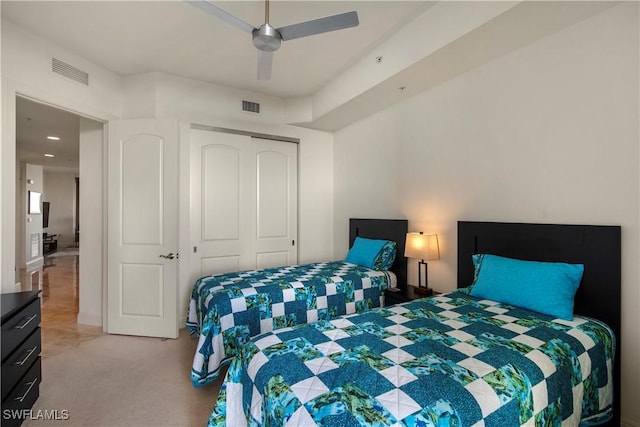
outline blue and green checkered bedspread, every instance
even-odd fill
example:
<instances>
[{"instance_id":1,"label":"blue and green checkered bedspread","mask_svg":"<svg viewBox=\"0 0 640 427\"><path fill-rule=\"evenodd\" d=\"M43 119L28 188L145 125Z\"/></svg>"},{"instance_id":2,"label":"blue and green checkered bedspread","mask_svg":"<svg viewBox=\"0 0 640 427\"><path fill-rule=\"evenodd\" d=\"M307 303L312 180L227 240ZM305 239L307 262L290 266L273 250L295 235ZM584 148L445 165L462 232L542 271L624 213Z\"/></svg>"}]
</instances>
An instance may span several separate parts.
<instances>
[{"instance_id":1,"label":"blue and green checkered bedspread","mask_svg":"<svg viewBox=\"0 0 640 427\"><path fill-rule=\"evenodd\" d=\"M210 426L226 425L363 426L572 426L597 424L609 419L612 409L612 364L616 340L610 329L599 321L578 317L568 322L491 301L477 299L461 291L403 304L259 335L249 342L231 364L209 422Z\"/></svg>"},{"instance_id":2,"label":"blue and green checkered bedspread","mask_svg":"<svg viewBox=\"0 0 640 427\"><path fill-rule=\"evenodd\" d=\"M391 281L391 272L377 271L341 261L335 261L231 273L204 277L197 280L193 287L186 326L199 335L199 340L194 358L191 374L192 383L197 386L213 381L219 375L220 367L238 353L251 337L270 331L318 320L328 320L344 314L359 313L381 305L381 298Z\"/></svg>"}]
</instances>

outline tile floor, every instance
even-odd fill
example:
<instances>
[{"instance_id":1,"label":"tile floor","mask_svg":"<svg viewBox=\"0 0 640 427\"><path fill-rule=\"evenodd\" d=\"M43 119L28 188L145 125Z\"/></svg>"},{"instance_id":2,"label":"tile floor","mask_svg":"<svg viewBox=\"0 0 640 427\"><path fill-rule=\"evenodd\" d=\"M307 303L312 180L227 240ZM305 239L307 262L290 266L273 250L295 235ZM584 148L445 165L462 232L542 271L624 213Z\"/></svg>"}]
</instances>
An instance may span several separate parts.
<instances>
[{"instance_id":1,"label":"tile floor","mask_svg":"<svg viewBox=\"0 0 640 427\"><path fill-rule=\"evenodd\" d=\"M104 334L101 327L82 325L77 324L77 319L79 303L79 290L78 286L79 270L79 255L75 254L65 255L63 251L52 257L46 256L40 284L34 284L33 289L42 288L42 318L41 322L42 334L42 356L47 357L70 348L76 347L79 343L95 338ZM32 290L31 280L20 280L24 285L23 290Z\"/></svg>"}]
</instances>

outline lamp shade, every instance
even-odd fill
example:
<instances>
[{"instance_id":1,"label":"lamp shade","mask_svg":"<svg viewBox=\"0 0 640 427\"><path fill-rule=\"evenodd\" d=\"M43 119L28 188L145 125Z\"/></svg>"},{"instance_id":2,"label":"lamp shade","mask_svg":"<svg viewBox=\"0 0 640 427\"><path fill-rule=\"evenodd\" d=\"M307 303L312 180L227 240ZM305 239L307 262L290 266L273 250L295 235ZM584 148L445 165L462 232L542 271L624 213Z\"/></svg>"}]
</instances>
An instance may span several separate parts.
<instances>
[{"instance_id":1,"label":"lamp shade","mask_svg":"<svg viewBox=\"0 0 640 427\"><path fill-rule=\"evenodd\" d=\"M412 232L406 234L405 252L404 255L406 257L419 259L428 261L429 260L436 260L440 259L438 240L437 234L428 234Z\"/></svg>"}]
</instances>

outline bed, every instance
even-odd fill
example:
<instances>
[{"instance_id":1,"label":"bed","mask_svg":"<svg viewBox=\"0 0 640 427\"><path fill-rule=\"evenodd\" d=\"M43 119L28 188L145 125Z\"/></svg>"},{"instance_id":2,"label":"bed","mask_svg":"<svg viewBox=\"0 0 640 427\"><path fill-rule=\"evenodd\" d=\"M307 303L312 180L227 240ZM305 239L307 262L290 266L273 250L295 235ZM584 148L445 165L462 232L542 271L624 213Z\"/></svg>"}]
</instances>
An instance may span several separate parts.
<instances>
[{"instance_id":1,"label":"bed","mask_svg":"<svg viewBox=\"0 0 640 427\"><path fill-rule=\"evenodd\" d=\"M458 222L458 290L389 307L275 331L252 338L231 363L208 425L426 425L496 426L515 425L619 425L620 283L620 227L472 222ZM554 272L582 268L570 318L566 319L478 296L477 292L498 269L490 261L502 266L515 262L525 270L532 266ZM501 277L521 277L516 269Z\"/></svg>"},{"instance_id":2,"label":"bed","mask_svg":"<svg viewBox=\"0 0 640 427\"><path fill-rule=\"evenodd\" d=\"M350 219L349 230L349 245L351 249L359 238L395 242L395 251L391 266L380 270L342 261L326 262L214 275L198 279L193 286L186 325L193 333L198 335L198 343L192 364L191 379L195 386L200 386L216 379L225 365L238 354L251 337L267 332L319 320L328 320L344 314L360 313L381 306L385 289L397 286L406 287L406 260L403 256L407 224L407 220L391 219Z\"/></svg>"}]
</instances>

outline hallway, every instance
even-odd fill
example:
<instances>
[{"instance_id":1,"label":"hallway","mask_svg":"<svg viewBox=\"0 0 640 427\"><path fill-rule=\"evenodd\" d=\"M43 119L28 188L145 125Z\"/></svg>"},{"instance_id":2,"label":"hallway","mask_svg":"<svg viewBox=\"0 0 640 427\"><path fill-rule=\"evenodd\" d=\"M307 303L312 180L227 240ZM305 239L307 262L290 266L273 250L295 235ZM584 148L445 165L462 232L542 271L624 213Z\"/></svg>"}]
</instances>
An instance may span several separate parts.
<instances>
[{"instance_id":1,"label":"hallway","mask_svg":"<svg viewBox=\"0 0 640 427\"><path fill-rule=\"evenodd\" d=\"M40 286L42 290L42 318L41 322L42 334L42 357L48 357L65 350L75 347L80 343L104 335L101 327L76 324L79 307L78 279L79 275L79 256L75 250L66 255L64 250L46 257ZM28 282L23 280L22 284ZM32 290L28 288L22 290Z\"/></svg>"}]
</instances>

